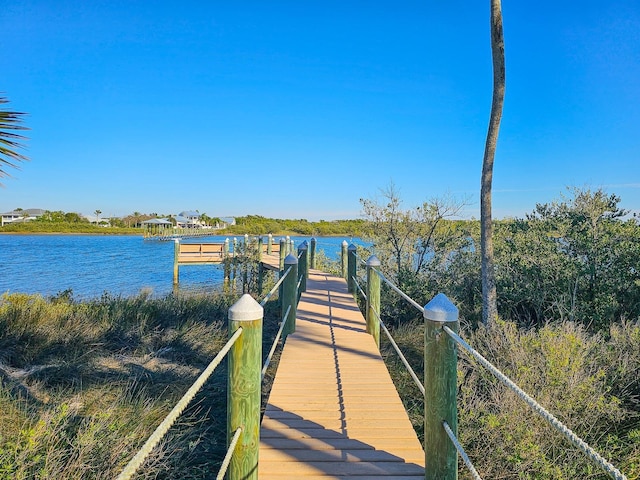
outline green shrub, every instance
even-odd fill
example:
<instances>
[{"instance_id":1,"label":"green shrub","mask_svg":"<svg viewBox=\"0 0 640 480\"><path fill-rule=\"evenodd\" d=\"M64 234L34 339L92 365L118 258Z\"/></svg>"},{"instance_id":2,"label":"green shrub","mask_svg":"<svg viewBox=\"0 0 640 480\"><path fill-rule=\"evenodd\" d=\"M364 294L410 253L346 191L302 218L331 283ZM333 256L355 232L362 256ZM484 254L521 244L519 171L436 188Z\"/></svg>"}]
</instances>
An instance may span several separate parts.
<instances>
[{"instance_id":1,"label":"green shrub","mask_svg":"<svg viewBox=\"0 0 640 480\"><path fill-rule=\"evenodd\" d=\"M494 328L463 332L466 339L471 345L604 457L609 459L632 480L640 477L640 325L628 323L612 326L609 335L588 333L585 327L571 322L548 324L538 329L523 330L508 322L499 322ZM459 351L458 384L459 438L483 478L546 479L609 478L527 406L521 399L465 353ZM383 342L382 350L396 384L418 434L422 435L423 407L422 397L389 345ZM404 324L393 331L394 337L420 377L423 369L423 322ZM470 478L461 462L461 478Z\"/></svg>"}]
</instances>

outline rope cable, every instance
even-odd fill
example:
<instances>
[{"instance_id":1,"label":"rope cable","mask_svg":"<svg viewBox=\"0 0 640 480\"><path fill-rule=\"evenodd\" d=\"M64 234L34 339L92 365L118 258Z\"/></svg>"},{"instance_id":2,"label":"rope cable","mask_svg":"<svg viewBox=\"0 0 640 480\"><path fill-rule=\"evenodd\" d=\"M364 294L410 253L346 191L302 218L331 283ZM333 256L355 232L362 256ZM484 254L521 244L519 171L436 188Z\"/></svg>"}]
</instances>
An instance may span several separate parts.
<instances>
[{"instance_id":1,"label":"rope cable","mask_svg":"<svg viewBox=\"0 0 640 480\"><path fill-rule=\"evenodd\" d=\"M356 259L359 260L362 264L366 265L366 261L363 259L356 253L355 256Z\"/></svg>"},{"instance_id":2,"label":"rope cable","mask_svg":"<svg viewBox=\"0 0 640 480\"><path fill-rule=\"evenodd\" d=\"M361 287L356 277L352 276L352 278L356 286L364 299L367 299L367 295L366 294Z\"/></svg>"},{"instance_id":3,"label":"rope cable","mask_svg":"<svg viewBox=\"0 0 640 480\"><path fill-rule=\"evenodd\" d=\"M260 304L263 308L270 297L271 297L282 283L286 277L292 269L292 267L289 267L274 286L271 290L260 303Z\"/></svg>"},{"instance_id":4,"label":"rope cable","mask_svg":"<svg viewBox=\"0 0 640 480\"><path fill-rule=\"evenodd\" d=\"M240 436L242 432L242 427L237 428L231 441L226 454L222 463L221 468L215 480L223 480L229 466L231 460L235 451L235 448L239 440Z\"/></svg>"},{"instance_id":5,"label":"rope cable","mask_svg":"<svg viewBox=\"0 0 640 480\"><path fill-rule=\"evenodd\" d=\"M421 392L424 397L425 393L425 388L410 365L401 351L384 323L381 319L378 313L373 309L372 309L377 318L380 323L380 325L387 336L390 342L408 371L414 382L418 388Z\"/></svg>"},{"instance_id":6,"label":"rope cable","mask_svg":"<svg viewBox=\"0 0 640 480\"><path fill-rule=\"evenodd\" d=\"M261 372L261 381L263 380L269 365L281 336L291 310L291 305L289 305L281 323L281 324L266 360Z\"/></svg>"},{"instance_id":7,"label":"rope cable","mask_svg":"<svg viewBox=\"0 0 640 480\"><path fill-rule=\"evenodd\" d=\"M395 291L399 294L406 300L415 307L421 312L424 313L424 308L399 289L399 288L389 281L380 271L376 269L375 271L385 283L391 287Z\"/></svg>"},{"instance_id":8,"label":"rope cable","mask_svg":"<svg viewBox=\"0 0 640 480\"><path fill-rule=\"evenodd\" d=\"M504 384L513 391L533 410L537 413L567 439L572 444L580 450L613 479L620 480L627 480L627 477L601 456L591 447L519 387L496 367L487 360L447 326L443 326L443 330L455 341L477 360L482 365Z\"/></svg>"},{"instance_id":9,"label":"rope cable","mask_svg":"<svg viewBox=\"0 0 640 480\"><path fill-rule=\"evenodd\" d=\"M455 435L446 421L443 421L443 426L445 430L451 441L455 447L463 461L469 470L471 474L475 480L482 480L482 479L476 470L473 464Z\"/></svg>"},{"instance_id":10,"label":"rope cable","mask_svg":"<svg viewBox=\"0 0 640 480\"><path fill-rule=\"evenodd\" d=\"M154 448L166 433L196 394L202 387L206 381L242 334L242 327L239 327L221 350L200 375L152 434L134 457L132 458L116 480L128 480L134 474Z\"/></svg>"}]
</instances>

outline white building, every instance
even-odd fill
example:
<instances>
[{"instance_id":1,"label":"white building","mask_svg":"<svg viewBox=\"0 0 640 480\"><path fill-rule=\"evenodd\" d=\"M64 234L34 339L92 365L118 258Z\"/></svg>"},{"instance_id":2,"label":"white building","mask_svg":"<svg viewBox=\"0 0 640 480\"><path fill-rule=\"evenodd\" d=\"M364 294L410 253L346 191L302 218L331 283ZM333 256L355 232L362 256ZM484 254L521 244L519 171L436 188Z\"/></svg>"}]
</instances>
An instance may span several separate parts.
<instances>
[{"instance_id":1,"label":"white building","mask_svg":"<svg viewBox=\"0 0 640 480\"><path fill-rule=\"evenodd\" d=\"M0 225L4 225L8 223L22 222L34 220L42 216L46 212L42 209L20 209L9 212L0 214Z\"/></svg>"}]
</instances>

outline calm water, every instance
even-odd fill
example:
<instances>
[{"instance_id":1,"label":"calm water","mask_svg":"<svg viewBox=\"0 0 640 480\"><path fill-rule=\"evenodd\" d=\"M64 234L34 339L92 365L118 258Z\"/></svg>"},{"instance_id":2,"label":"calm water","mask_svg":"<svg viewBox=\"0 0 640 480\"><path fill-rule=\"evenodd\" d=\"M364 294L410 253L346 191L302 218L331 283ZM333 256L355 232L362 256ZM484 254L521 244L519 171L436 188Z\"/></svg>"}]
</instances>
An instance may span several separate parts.
<instances>
[{"instance_id":1,"label":"calm water","mask_svg":"<svg viewBox=\"0 0 640 480\"><path fill-rule=\"evenodd\" d=\"M0 293L9 292L37 293L47 296L56 294L67 289L71 289L75 299L91 298L106 293L127 296L136 294L146 288L156 295L164 295L172 291L173 262L173 242L143 241L141 236L46 235L0 235ZM217 288L223 280L220 266L181 266L180 271L180 289L193 291L208 291ZM341 241L351 242L351 238L323 237L317 239L317 250L324 250L329 258L339 258ZM227 237L208 237L198 239L184 240L194 242L206 241L221 242ZM292 237L297 244L308 237ZM274 242L278 242L280 237L274 237Z\"/></svg>"}]
</instances>

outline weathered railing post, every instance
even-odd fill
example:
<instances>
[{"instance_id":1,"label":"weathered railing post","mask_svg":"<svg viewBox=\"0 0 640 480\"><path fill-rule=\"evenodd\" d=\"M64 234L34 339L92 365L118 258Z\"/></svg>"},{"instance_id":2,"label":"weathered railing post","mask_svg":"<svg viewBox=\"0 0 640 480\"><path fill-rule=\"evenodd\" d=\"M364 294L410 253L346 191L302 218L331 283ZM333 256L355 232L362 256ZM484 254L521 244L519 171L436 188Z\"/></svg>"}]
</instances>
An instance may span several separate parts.
<instances>
[{"instance_id":1,"label":"weathered railing post","mask_svg":"<svg viewBox=\"0 0 640 480\"><path fill-rule=\"evenodd\" d=\"M348 261L348 243L344 239L341 245L341 257L342 273L342 277L346 279L348 278L348 267L347 269Z\"/></svg>"},{"instance_id":2,"label":"weathered railing post","mask_svg":"<svg viewBox=\"0 0 640 480\"><path fill-rule=\"evenodd\" d=\"M298 266L299 276L301 280L300 284L300 288L298 292L298 297L301 293L306 291L306 286L308 275L308 246L306 241L303 241L298 248L298 253L299 259Z\"/></svg>"},{"instance_id":3,"label":"weathered railing post","mask_svg":"<svg viewBox=\"0 0 640 480\"><path fill-rule=\"evenodd\" d=\"M366 293L367 297L366 304L366 331L373 336L375 342L379 350L380 347L380 323L378 317L380 314L380 278L376 271L380 269L381 262L374 254L368 258L366 266L367 270L367 284Z\"/></svg>"},{"instance_id":4,"label":"weathered railing post","mask_svg":"<svg viewBox=\"0 0 640 480\"><path fill-rule=\"evenodd\" d=\"M286 253L287 255L291 253L293 253L292 242L290 236L286 236Z\"/></svg>"},{"instance_id":5,"label":"weathered railing post","mask_svg":"<svg viewBox=\"0 0 640 480\"><path fill-rule=\"evenodd\" d=\"M243 288L242 293L249 293L250 291L248 280L249 278L249 267L251 255L250 246L249 240L247 235L245 235L245 241L244 246L242 272L243 284Z\"/></svg>"},{"instance_id":6,"label":"weathered railing post","mask_svg":"<svg viewBox=\"0 0 640 480\"><path fill-rule=\"evenodd\" d=\"M315 237L312 237L310 241L309 267L311 269L316 269L316 248L317 242Z\"/></svg>"},{"instance_id":7,"label":"weathered railing post","mask_svg":"<svg viewBox=\"0 0 640 480\"><path fill-rule=\"evenodd\" d=\"M279 259L280 271L282 272L284 268L284 261L287 255L286 249L285 240L284 238L280 238L280 240L279 245L280 243Z\"/></svg>"},{"instance_id":8,"label":"weathered railing post","mask_svg":"<svg viewBox=\"0 0 640 480\"><path fill-rule=\"evenodd\" d=\"M258 462L261 392L262 333L263 309L250 295L244 294L228 311L229 327L229 337L242 327L242 333L229 352L228 368L227 433L227 444L229 444L236 430L241 427L242 433L229 466L228 478L233 480L258 479Z\"/></svg>"},{"instance_id":9,"label":"weathered railing post","mask_svg":"<svg viewBox=\"0 0 640 480\"><path fill-rule=\"evenodd\" d=\"M180 244L179 239L174 239L174 254L173 277L173 286L178 285L179 281L179 258Z\"/></svg>"},{"instance_id":10,"label":"weathered railing post","mask_svg":"<svg viewBox=\"0 0 640 480\"><path fill-rule=\"evenodd\" d=\"M284 260L284 265L285 271L291 268L292 270L287 276L282 284L282 311L283 315L291 306L291 310L287 319L287 322L283 330L283 335L286 339L286 336L295 332L296 326L296 322L298 295L297 289L298 277L298 260L296 256L290 253Z\"/></svg>"},{"instance_id":11,"label":"weathered railing post","mask_svg":"<svg viewBox=\"0 0 640 480\"><path fill-rule=\"evenodd\" d=\"M227 237L224 242L223 249L223 281L226 286L230 283L231 271L231 266L230 249L229 240Z\"/></svg>"},{"instance_id":12,"label":"weathered railing post","mask_svg":"<svg viewBox=\"0 0 640 480\"><path fill-rule=\"evenodd\" d=\"M262 236L258 236L258 250L257 259L258 265L257 263L258 273L258 296L262 296L263 287L264 281L264 269L262 261L263 249L263 244L264 240Z\"/></svg>"},{"instance_id":13,"label":"weathered railing post","mask_svg":"<svg viewBox=\"0 0 640 480\"><path fill-rule=\"evenodd\" d=\"M267 254L270 255L272 254L273 238L273 236L270 232L268 235L267 252Z\"/></svg>"},{"instance_id":14,"label":"weathered railing post","mask_svg":"<svg viewBox=\"0 0 640 480\"><path fill-rule=\"evenodd\" d=\"M238 241L235 236L232 241L233 246L232 259L232 265L233 287L237 292L237 285L238 265L238 258L239 260L238 251Z\"/></svg>"},{"instance_id":15,"label":"weathered railing post","mask_svg":"<svg viewBox=\"0 0 640 480\"><path fill-rule=\"evenodd\" d=\"M350 244L348 248L348 259L347 278L348 292L355 293L356 290L354 277L356 276L356 255L357 249L354 244Z\"/></svg>"},{"instance_id":16,"label":"weathered railing post","mask_svg":"<svg viewBox=\"0 0 640 480\"><path fill-rule=\"evenodd\" d=\"M258 247L257 245L258 251L257 258L258 262L262 262L263 246L264 240L262 236L259 236L258 239L257 244L258 242Z\"/></svg>"},{"instance_id":17,"label":"weathered railing post","mask_svg":"<svg viewBox=\"0 0 640 480\"><path fill-rule=\"evenodd\" d=\"M455 342L442 330L445 324L454 331L458 332L458 310L443 293L439 293L424 308L425 330L424 373L425 396L424 407L425 480L457 480L457 451L443 427L444 420L457 437L457 352Z\"/></svg>"}]
</instances>

